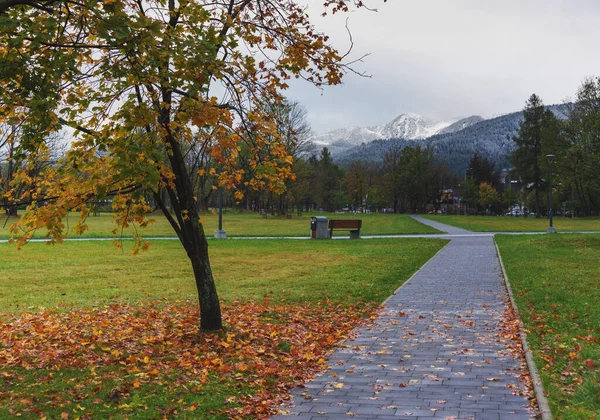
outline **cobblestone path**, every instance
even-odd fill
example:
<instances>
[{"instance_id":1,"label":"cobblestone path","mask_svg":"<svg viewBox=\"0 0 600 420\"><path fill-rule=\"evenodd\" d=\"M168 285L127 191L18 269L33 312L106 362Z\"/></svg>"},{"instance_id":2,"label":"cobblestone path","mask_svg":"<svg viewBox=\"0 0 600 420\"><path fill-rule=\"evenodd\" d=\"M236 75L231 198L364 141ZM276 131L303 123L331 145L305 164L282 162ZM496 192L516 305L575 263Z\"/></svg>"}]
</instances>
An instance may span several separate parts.
<instances>
[{"instance_id":1,"label":"cobblestone path","mask_svg":"<svg viewBox=\"0 0 600 420\"><path fill-rule=\"evenodd\" d=\"M501 335L501 324L506 307L507 297L492 237L455 237L385 304L374 324L362 327L355 338L345 342L329 359L330 370L304 387L295 389L292 403L282 409L289 410L287 415L279 415L274 419L416 419L533 419L526 396L520 395L522 386L517 376L523 372L523 362L512 357ZM436 228L455 234L462 233L454 227L436 224Z\"/></svg>"}]
</instances>

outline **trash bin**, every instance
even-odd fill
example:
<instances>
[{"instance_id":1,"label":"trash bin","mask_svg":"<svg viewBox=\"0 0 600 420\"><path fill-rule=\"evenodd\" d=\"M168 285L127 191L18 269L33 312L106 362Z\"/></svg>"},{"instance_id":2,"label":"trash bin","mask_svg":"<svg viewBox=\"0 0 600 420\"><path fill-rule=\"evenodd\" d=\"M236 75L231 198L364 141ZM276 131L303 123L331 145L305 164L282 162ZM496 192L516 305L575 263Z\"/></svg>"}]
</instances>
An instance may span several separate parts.
<instances>
[{"instance_id":1,"label":"trash bin","mask_svg":"<svg viewBox=\"0 0 600 420\"><path fill-rule=\"evenodd\" d=\"M329 239L328 230L328 218L321 216L312 216L311 219L311 239Z\"/></svg>"}]
</instances>

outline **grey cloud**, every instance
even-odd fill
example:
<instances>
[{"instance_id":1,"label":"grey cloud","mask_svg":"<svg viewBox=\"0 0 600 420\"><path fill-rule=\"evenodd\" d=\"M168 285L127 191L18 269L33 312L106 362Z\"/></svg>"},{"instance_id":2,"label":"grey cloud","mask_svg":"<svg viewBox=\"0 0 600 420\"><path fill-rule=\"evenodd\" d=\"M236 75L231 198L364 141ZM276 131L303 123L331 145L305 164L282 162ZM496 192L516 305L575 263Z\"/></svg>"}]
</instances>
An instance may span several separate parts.
<instances>
[{"instance_id":1,"label":"grey cloud","mask_svg":"<svg viewBox=\"0 0 600 420\"><path fill-rule=\"evenodd\" d=\"M382 124L401 113L414 112L441 120L476 114L491 116L521 109L530 93L537 92L547 104L557 103L574 94L584 77L600 74L600 57L596 52L596 43L600 36L600 2L589 0L558 1L538 0L521 1L443 0L418 1L414 0L390 0L385 4L374 0L369 3L379 8L378 14L362 10L348 14L354 41L354 58L364 53L372 54L355 67L372 75L370 80L349 74L343 86L318 90L299 83L293 83L288 96L303 103L307 109L315 132L323 132L344 126ZM330 34L335 45L344 50L349 44L344 26L346 15L323 19L316 16L315 22L318 29ZM309 9L315 17L320 10L314 1Z\"/></svg>"}]
</instances>

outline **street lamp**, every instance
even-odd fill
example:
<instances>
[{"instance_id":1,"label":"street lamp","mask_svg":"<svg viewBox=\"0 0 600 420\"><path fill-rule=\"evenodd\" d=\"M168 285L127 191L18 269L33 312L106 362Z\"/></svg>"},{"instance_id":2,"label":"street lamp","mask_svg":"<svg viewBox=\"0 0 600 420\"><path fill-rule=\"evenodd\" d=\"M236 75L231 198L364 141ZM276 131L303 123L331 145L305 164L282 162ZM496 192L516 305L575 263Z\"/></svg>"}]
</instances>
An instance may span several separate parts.
<instances>
[{"instance_id":1,"label":"street lamp","mask_svg":"<svg viewBox=\"0 0 600 420\"><path fill-rule=\"evenodd\" d=\"M226 237L226 233L223 229L222 224L223 202L223 194L222 187L219 187L218 194L218 203L219 207L218 222L218 228L219 229L214 232L214 237L217 239L225 239Z\"/></svg>"},{"instance_id":2,"label":"street lamp","mask_svg":"<svg viewBox=\"0 0 600 420\"><path fill-rule=\"evenodd\" d=\"M549 213L549 226L547 229L547 233L556 233L556 229L553 226L553 220L552 197L552 161L555 156L552 154L545 155L547 156L549 166L548 187Z\"/></svg>"}]
</instances>

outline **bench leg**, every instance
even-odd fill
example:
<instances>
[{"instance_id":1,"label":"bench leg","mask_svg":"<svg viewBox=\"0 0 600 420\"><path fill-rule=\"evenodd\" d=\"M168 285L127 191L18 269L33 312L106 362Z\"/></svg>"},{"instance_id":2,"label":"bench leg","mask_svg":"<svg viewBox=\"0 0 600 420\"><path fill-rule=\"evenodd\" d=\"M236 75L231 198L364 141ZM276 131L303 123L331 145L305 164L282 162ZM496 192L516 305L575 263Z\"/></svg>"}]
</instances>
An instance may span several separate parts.
<instances>
[{"instance_id":1,"label":"bench leg","mask_svg":"<svg viewBox=\"0 0 600 420\"><path fill-rule=\"evenodd\" d=\"M350 231L350 239L356 239L360 238L360 230L354 230Z\"/></svg>"}]
</instances>

